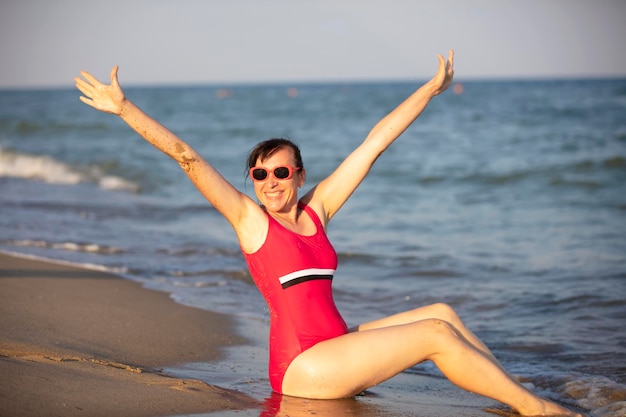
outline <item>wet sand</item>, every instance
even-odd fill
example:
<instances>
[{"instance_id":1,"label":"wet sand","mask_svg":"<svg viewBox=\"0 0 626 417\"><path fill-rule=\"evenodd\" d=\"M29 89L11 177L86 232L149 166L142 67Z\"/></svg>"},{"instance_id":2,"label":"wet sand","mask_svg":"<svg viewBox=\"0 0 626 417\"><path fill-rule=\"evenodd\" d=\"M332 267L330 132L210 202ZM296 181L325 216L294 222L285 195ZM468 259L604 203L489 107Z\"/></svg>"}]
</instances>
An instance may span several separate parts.
<instances>
[{"instance_id":1,"label":"wet sand","mask_svg":"<svg viewBox=\"0 0 626 417\"><path fill-rule=\"evenodd\" d=\"M188 362L209 362L219 360L221 348L244 342L234 334L230 317L176 304L166 294L142 288L139 284L105 273L0 254L0 397L0 416L158 416L256 408L259 404L249 396L193 379L171 377L160 372L161 367Z\"/></svg>"},{"instance_id":2,"label":"wet sand","mask_svg":"<svg viewBox=\"0 0 626 417\"><path fill-rule=\"evenodd\" d=\"M180 305L172 301L167 294L147 289L138 284L107 273L0 254L0 416L170 416L191 414L247 417L298 416L314 415L327 417L348 416L374 417L391 416L494 416L486 410L495 406L502 412L507 409L494 402L459 389L444 379L427 376L401 374L356 398L323 401L293 398L272 394L267 379L266 326L259 323L234 322L231 317ZM249 337L247 341L236 335L235 326Z\"/></svg>"}]
</instances>

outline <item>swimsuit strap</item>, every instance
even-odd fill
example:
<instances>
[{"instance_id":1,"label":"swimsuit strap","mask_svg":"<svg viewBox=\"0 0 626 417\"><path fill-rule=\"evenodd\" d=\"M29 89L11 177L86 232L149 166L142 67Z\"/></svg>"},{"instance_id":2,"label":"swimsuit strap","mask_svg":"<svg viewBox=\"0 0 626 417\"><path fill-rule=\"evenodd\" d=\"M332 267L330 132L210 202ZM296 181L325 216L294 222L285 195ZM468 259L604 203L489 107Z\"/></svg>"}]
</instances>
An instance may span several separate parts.
<instances>
[{"instance_id":1,"label":"swimsuit strap","mask_svg":"<svg viewBox=\"0 0 626 417\"><path fill-rule=\"evenodd\" d=\"M307 213L314 223L317 229L317 232L324 231L324 228L316 212L309 206L301 202L298 203L298 208L302 209Z\"/></svg>"}]
</instances>

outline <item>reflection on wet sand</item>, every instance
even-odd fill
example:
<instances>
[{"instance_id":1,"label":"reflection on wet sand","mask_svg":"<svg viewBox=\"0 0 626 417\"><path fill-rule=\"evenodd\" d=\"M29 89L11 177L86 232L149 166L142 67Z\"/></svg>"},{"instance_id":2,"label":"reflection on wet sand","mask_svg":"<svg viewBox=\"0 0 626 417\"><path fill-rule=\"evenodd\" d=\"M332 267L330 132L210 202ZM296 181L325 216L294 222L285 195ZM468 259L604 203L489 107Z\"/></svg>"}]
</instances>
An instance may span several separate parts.
<instances>
[{"instance_id":1,"label":"reflection on wet sand","mask_svg":"<svg viewBox=\"0 0 626 417\"><path fill-rule=\"evenodd\" d=\"M259 417L309 417L313 415L320 416L336 417L351 416L386 416L385 409L379 406L360 401L356 398L351 398L332 400L317 400L285 396L273 393L265 401ZM373 396L374 394L365 392L363 396Z\"/></svg>"}]
</instances>

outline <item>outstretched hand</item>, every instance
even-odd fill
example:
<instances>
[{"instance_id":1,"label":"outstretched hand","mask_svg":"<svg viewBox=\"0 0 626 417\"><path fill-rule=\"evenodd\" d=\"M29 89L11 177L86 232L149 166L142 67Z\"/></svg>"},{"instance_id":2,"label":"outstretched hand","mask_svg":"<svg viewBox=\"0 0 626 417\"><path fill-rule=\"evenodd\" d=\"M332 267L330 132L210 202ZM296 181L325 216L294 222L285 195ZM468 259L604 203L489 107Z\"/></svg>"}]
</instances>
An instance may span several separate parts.
<instances>
[{"instance_id":1,"label":"outstretched hand","mask_svg":"<svg viewBox=\"0 0 626 417\"><path fill-rule=\"evenodd\" d=\"M100 82L88 72L81 71L81 75L84 79L77 77L74 79L76 86L83 94L79 99L84 103L98 110L109 113L120 115L125 101L125 96L118 82L117 76L118 66L115 66L111 71L110 76L111 84L107 85Z\"/></svg>"},{"instance_id":2,"label":"outstretched hand","mask_svg":"<svg viewBox=\"0 0 626 417\"><path fill-rule=\"evenodd\" d=\"M431 82L435 89L433 94L436 95L443 93L450 85L453 79L454 71L453 67L454 59L454 51L450 49L447 61L444 59L442 55L438 55L439 61L439 66L438 70L436 74L430 82Z\"/></svg>"}]
</instances>

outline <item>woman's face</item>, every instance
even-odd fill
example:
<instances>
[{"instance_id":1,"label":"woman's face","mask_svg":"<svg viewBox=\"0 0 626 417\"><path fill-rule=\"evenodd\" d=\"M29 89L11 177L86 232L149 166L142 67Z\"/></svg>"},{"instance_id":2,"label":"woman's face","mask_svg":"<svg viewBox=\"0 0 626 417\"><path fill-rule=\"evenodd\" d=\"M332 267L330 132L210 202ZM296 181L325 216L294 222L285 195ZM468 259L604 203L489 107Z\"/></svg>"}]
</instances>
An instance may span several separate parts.
<instances>
[{"instance_id":1,"label":"woman's face","mask_svg":"<svg viewBox=\"0 0 626 417\"><path fill-rule=\"evenodd\" d=\"M295 157L291 148L281 148L266 160L262 161L259 158L256 162L256 167L262 167L267 169L268 175L264 181L253 181L255 193L261 204L270 212L289 212L295 205L297 208L298 196L298 189L304 185L305 175L304 169L296 170L290 179L279 179L274 176L274 168L285 166L295 167Z\"/></svg>"}]
</instances>

